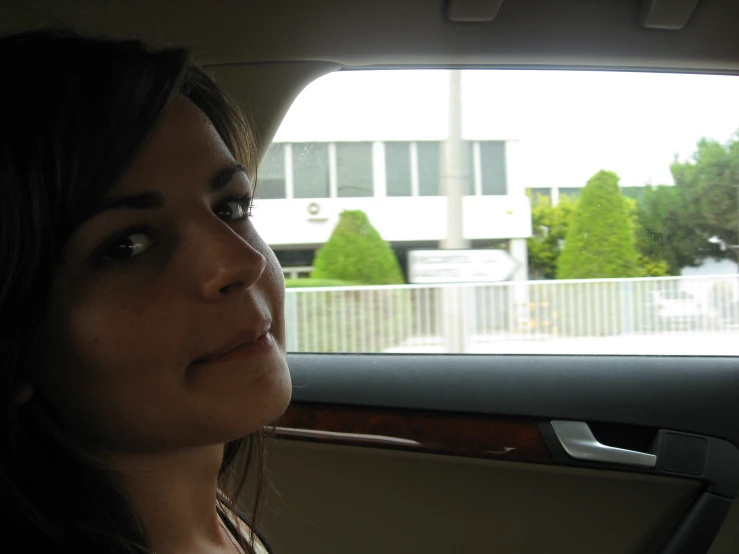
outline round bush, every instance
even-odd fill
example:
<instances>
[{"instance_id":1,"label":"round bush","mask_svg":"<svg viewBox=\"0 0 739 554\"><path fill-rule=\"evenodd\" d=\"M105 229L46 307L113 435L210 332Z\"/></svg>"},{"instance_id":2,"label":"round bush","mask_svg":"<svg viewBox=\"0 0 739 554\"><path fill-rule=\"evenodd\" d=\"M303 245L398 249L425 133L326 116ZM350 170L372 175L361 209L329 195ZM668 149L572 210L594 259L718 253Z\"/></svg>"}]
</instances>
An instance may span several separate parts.
<instances>
[{"instance_id":1,"label":"round bush","mask_svg":"<svg viewBox=\"0 0 739 554\"><path fill-rule=\"evenodd\" d=\"M592 177L584 187L567 231L564 248L559 257L557 268L557 279L567 279L628 278L640 276L633 230L628 211L628 206L620 190L618 176L613 172L601 170Z\"/></svg>"},{"instance_id":2,"label":"round bush","mask_svg":"<svg viewBox=\"0 0 739 554\"><path fill-rule=\"evenodd\" d=\"M338 222L330 238L317 252L314 261L311 279L324 279L346 281L370 285L380 285L403 284L404 280L400 266L392 249L382 238L378 232L371 224L366 214L360 210L346 210L341 213Z\"/></svg>"}]
</instances>

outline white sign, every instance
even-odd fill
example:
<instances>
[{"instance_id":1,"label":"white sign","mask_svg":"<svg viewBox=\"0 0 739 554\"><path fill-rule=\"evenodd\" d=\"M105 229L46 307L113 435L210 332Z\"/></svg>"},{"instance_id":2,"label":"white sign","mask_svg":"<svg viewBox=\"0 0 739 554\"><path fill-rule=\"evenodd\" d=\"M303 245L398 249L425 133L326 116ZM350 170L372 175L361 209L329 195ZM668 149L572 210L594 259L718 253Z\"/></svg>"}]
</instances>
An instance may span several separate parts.
<instances>
[{"instance_id":1,"label":"white sign","mask_svg":"<svg viewBox=\"0 0 739 554\"><path fill-rule=\"evenodd\" d=\"M493 282L508 280L518 267L518 262L513 259L507 251L494 249L480 249L476 250L423 250L409 251L409 282L418 284L439 283Z\"/></svg>"}]
</instances>

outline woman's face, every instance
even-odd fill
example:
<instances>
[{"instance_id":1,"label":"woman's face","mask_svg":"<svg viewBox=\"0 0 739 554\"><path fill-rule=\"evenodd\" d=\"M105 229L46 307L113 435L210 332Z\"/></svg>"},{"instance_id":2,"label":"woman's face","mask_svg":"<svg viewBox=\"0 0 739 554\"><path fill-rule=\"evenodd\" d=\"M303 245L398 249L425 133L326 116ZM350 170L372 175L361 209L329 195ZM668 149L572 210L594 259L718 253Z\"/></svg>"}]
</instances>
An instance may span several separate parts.
<instances>
[{"instance_id":1,"label":"woman's face","mask_svg":"<svg viewBox=\"0 0 739 554\"><path fill-rule=\"evenodd\" d=\"M248 216L254 188L205 115L184 97L176 102L136 162L104 198L100 211L76 229L64 250L64 261L52 293L40 362L31 377L37 391L50 405L55 418L84 446L99 451L148 451L221 443L246 435L277 419L289 402L291 388L285 353L284 282L276 257L256 232Z\"/></svg>"}]
</instances>

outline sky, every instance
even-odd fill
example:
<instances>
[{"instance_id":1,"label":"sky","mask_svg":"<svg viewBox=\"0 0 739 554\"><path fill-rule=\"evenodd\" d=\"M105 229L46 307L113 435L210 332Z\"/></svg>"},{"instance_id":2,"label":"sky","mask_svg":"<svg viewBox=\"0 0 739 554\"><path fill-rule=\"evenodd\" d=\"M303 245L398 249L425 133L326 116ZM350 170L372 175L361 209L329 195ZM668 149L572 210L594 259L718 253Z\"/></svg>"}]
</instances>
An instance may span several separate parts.
<instances>
[{"instance_id":1,"label":"sky","mask_svg":"<svg viewBox=\"0 0 739 554\"><path fill-rule=\"evenodd\" d=\"M727 142L739 128L739 77L732 76L525 70L479 70L462 72L463 137L469 140L513 140L515 172L524 187L558 186L563 187L581 186L600 169L615 171L621 178L621 185L672 184L669 166L676 154L682 160L690 158L701 136ZM295 101L274 138L278 142L355 140L366 141L397 140L444 140L448 127L449 71L438 70L399 70L391 71L345 71L327 75L310 84Z\"/></svg>"}]
</instances>

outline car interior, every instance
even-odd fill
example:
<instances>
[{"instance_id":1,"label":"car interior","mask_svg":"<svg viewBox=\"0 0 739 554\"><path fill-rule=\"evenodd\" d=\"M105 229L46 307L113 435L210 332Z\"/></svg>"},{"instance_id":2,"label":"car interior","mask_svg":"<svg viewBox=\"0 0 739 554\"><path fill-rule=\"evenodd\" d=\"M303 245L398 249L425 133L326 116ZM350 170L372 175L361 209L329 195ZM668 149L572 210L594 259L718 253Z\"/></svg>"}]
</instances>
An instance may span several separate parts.
<instances>
[{"instance_id":1,"label":"car interior","mask_svg":"<svg viewBox=\"0 0 739 554\"><path fill-rule=\"evenodd\" d=\"M277 554L447 553L456 552L651 554L727 554L739 551L739 364L737 356L372 354L303 352L288 354L294 389L292 405L277 425L270 462L274 492L270 493L261 528ZM263 155L297 95L313 80L336 71L412 68L503 69L587 69L739 75L739 1L727 0L212 0L4 0L0 6L0 30L3 34L47 26L63 26L94 35L135 36L153 44L184 44L250 117Z\"/></svg>"}]
</instances>

